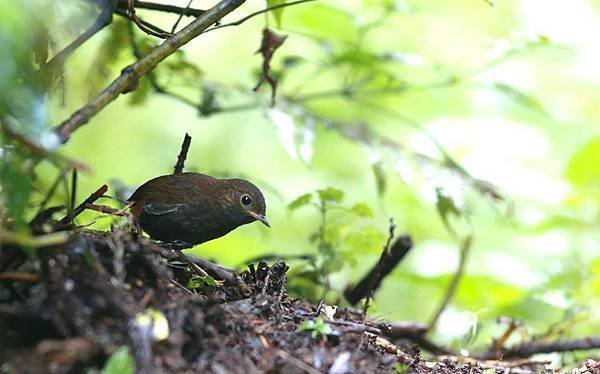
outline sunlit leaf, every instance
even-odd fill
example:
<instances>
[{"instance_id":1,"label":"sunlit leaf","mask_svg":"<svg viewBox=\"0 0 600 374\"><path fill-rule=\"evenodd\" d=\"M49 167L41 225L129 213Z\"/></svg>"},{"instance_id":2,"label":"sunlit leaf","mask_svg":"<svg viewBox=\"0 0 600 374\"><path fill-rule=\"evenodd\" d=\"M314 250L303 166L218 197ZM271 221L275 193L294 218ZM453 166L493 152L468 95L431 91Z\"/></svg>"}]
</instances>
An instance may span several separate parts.
<instances>
[{"instance_id":1,"label":"sunlit leaf","mask_svg":"<svg viewBox=\"0 0 600 374\"><path fill-rule=\"evenodd\" d=\"M339 203L343 200L344 196L344 192L338 189L330 187L328 187L324 189L317 190L317 192L322 201L331 202Z\"/></svg>"},{"instance_id":2,"label":"sunlit leaf","mask_svg":"<svg viewBox=\"0 0 600 374\"><path fill-rule=\"evenodd\" d=\"M110 357L102 370L102 374L133 374L135 367L135 363L133 358L131 355L127 346L122 346L115 351Z\"/></svg>"},{"instance_id":3,"label":"sunlit leaf","mask_svg":"<svg viewBox=\"0 0 600 374\"><path fill-rule=\"evenodd\" d=\"M285 8L286 7L283 7L270 11L273 16L275 20L278 27L281 27L281 20L283 12ZM283 4L287 2L287 0L267 0L267 7L271 7Z\"/></svg>"},{"instance_id":4,"label":"sunlit leaf","mask_svg":"<svg viewBox=\"0 0 600 374\"><path fill-rule=\"evenodd\" d=\"M500 82L492 83L492 87L512 100L530 109L538 112L542 114L547 115L545 108L539 103L539 101L532 96L510 85Z\"/></svg>"},{"instance_id":5,"label":"sunlit leaf","mask_svg":"<svg viewBox=\"0 0 600 374\"><path fill-rule=\"evenodd\" d=\"M600 159L600 136L591 140L577 151L570 160L566 170L566 176L570 182L579 187L591 187L600 188Z\"/></svg>"},{"instance_id":6,"label":"sunlit leaf","mask_svg":"<svg viewBox=\"0 0 600 374\"><path fill-rule=\"evenodd\" d=\"M361 217L373 217L373 212L371 208L365 203L360 203L356 204L350 208L350 211L354 214Z\"/></svg>"},{"instance_id":7,"label":"sunlit leaf","mask_svg":"<svg viewBox=\"0 0 600 374\"><path fill-rule=\"evenodd\" d=\"M312 201L313 195L312 193L308 193L298 197L294 200L288 205L288 209L292 211L308 204Z\"/></svg>"}]
</instances>

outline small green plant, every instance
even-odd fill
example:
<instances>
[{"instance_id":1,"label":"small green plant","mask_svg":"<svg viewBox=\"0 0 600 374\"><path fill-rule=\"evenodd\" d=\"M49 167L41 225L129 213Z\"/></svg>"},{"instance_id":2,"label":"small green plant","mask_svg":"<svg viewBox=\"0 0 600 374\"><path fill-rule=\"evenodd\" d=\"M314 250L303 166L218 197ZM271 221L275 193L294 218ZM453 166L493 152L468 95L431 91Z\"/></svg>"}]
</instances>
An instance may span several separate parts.
<instances>
[{"instance_id":1,"label":"small green plant","mask_svg":"<svg viewBox=\"0 0 600 374\"><path fill-rule=\"evenodd\" d=\"M206 285L208 286L219 287L223 284L223 281L218 281L209 275L201 276L197 275L193 275L188 281L187 288L191 290L196 290Z\"/></svg>"},{"instance_id":2,"label":"small green plant","mask_svg":"<svg viewBox=\"0 0 600 374\"><path fill-rule=\"evenodd\" d=\"M134 372L135 366L134 360L129 351L129 348L126 346L122 346L115 350L105 364L104 368L102 370L102 374L131 374Z\"/></svg>"},{"instance_id":3,"label":"small green plant","mask_svg":"<svg viewBox=\"0 0 600 374\"><path fill-rule=\"evenodd\" d=\"M329 324L325 322L322 318L319 317L314 320L306 320L299 326L298 331L302 332L306 331L310 331L312 339L316 339L321 336L325 336L333 334L333 330Z\"/></svg>"},{"instance_id":4,"label":"small green plant","mask_svg":"<svg viewBox=\"0 0 600 374\"><path fill-rule=\"evenodd\" d=\"M323 298L331 288L330 281L330 276L339 271L346 265L352 265L356 263L356 254L379 250L386 237L379 229L372 226L363 224L365 220L374 216L370 207L364 203L349 205L344 205L344 192L335 188L329 187L299 196L287 206L291 212L303 207L310 206L317 209L320 217L318 228L308 236L309 242L316 246L317 252L316 256L307 256L307 263L304 268L296 269L290 274L291 290L299 293L306 297L316 299Z\"/></svg>"}]
</instances>

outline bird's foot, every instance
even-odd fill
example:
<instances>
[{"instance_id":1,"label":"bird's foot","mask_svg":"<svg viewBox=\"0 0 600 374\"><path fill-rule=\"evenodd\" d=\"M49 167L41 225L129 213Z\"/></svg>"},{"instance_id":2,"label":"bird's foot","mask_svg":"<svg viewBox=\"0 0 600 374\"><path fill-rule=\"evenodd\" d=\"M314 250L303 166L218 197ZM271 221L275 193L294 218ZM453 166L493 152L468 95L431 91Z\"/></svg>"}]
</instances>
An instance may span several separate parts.
<instances>
[{"instance_id":1,"label":"bird's foot","mask_svg":"<svg viewBox=\"0 0 600 374\"><path fill-rule=\"evenodd\" d=\"M173 240L175 241L161 242L160 241L160 246L164 248L169 250L180 251L184 249L190 248L194 246L194 244L192 243L187 242L179 240Z\"/></svg>"}]
</instances>

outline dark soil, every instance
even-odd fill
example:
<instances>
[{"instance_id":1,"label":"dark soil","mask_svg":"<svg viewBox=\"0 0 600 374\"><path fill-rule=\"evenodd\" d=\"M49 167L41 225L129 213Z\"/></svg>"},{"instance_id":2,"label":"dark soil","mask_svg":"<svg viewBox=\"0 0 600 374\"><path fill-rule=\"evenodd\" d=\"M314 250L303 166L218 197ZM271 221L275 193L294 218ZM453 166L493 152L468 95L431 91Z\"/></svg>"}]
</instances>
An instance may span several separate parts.
<instances>
[{"instance_id":1,"label":"dark soil","mask_svg":"<svg viewBox=\"0 0 600 374\"><path fill-rule=\"evenodd\" d=\"M339 309L334 317L325 315L325 308L287 296L286 263L276 262L270 266L262 262L237 275L215 265L198 264L217 279L225 279L220 286L204 285L191 291L186 287L199 268L183 261L181 255L124 231L103 233L83 231L72 234L69 242L58 246L39 249L37 259L27 258L20 248L0 247L0 272L14 272L14 279L0 282L0 372L17 373L73 373L102 369L112 353L121 346L127 345L135 361L136 371L140 373L174 372L255 373L265 372L276 373L371 373L391 371L425 373L482 373L482 365L476 362L458 363L454 360L422 360L417 348L400 342L390 343L385 337L386 325L361 321L360 313L347 309ZM145 327L136 322L140 313L152 309L161 312L168 322L168 338L158 341L153 336L151 327ZM333 330L330 334L312 337L310 331L299 331L300 324L317 317L324 319Z\"/></svg>"}]
</instances>

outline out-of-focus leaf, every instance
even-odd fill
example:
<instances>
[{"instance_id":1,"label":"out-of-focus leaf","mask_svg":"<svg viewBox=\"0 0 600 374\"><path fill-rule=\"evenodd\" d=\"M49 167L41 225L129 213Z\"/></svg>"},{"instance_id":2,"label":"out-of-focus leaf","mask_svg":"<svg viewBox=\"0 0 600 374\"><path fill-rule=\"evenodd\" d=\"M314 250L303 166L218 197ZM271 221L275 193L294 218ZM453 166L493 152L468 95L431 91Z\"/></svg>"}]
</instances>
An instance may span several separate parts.
<instances>
[{"instance_id":1,"label":"out-of-focus leaf","mask_svg":"<svg viewBox=\"0 0 600 374\"><path fill-rule=\"evenodd\" d=\"M593 139L578 150L572 157L567 167L566 172L567 179L573 184L579 187L586 188L600 188L600 137L598 137Z\"/></svg>"},{"instance_id":2,"label":"out-of-focus leaf","mask_svg":"<svg viewBox=\"0 0 600 374\"><path fill-rule=\"evenodd\" d=\"M4 154L0 161L0 174L2 182L2 193L5 197L5 201L10 215L18 226L23 226L26 224L25 215L25 210L29 201L29 198L33 188L32 182L28 171L24 170L28 157L24 154L22 155L15 150L8 152L4 149Z\"/></svg>"},{"instance_id":3,"label":"out-of-focus leaf","mask_svg":"<svg viewBox=\"0 0 600 374\"><path fill-rule=\"evenodd\" d=\"M386 192L387 186L387 178L382 162L376 162L371 165L375 179L378 195L382 195Z\"/></svg>"},{"instance_id":4,"label":"out-of-focus leaf","mask_svg":"<svg viewBox=\"0 0 600 374\"><path fill-rule=\"evenodd\" d=\"M161 69L167 69L172 74L185 81L197 81L201 79L203 74L202 70L196 65L192 62L187 59L184 50L177 50L171 57L158 67Z\"/></svg>"},{"instance_id":5,"label":"out-of-focus leaf","mask_svg":"<svg viewBox=\"0 0 600 374\"><path fill-rule=\"evenodd\" d=\"M302 195L293 200L288 206L288 210L292 211L308 204L312 201L313 195L312 193L309 193Z\"/></svg>"},{"instance_id":6,"label":"out-of-focus leaf","mask_svg":"<svg viewBox=\"0 0 600 374\"><path fill-rule=\"evenodd\" d=\"M268 112L268 116L275 125L277 130L277 134L281 144L289 155L296 160L300 159L302 162L307 163L312 159L313 153L313 146L315 138L314 131L313 121L310 117L302 118L296 118L278 109L273 109Z\"/></svg>"},{"instance_id":7,"label":"out-of-focus leaf","mask_svg":"<svg viewBox=\"0 0 600 374\"><path fill-rule=\"evenodd\" d=\"M351 212L356 215L362 217L373 217L373 212L371 208L365 203L359 203L357 204L356 204L350 208L350 212Z\"/></svg>"},{"instance_id":8,"label":"out-of-focus leaf","mask_svg":"<svg viewBox=\"0 0 600 374\"><path fill-rule=\"evenodd\" d=\"M278 27L281 27L281 20L283 12L285 8L286 7L281 7L270 12L272 13ZM288 1L286 0L267 0L267 7L271 7L286 3Z\"/></svg>"},{"instance_id":9,"label":"out-of-focus leaf","mask_svg":"<svg viewBox=\"0 0 600 374\"><path fill-rule=\"evenodd\" d=\"M546 116L548 115L544 107L535 98L528 94L514 87L504 83L496 82L492 83L492 87L496 90L504 95L510 99L530 109L538 112Z\"/></svg>"},{"instance_id":10,"label":"out-of-focus leaf","mask_svg":"<svg viewBox=\"0 0 600 374\"><path fill-rule=\"evenodd\" d=\"M134 360L129 351L129 348L126 346L122 346L115 351L110 357L102 370L102 374L133 374L135 366Z\"/></svg>"},{"instance_id":11,"label":"out-of-focus leaf","mask_svg":"<svg viewBox=\"0 0 600 374\"><path fill-rule=\"evenodd\" d=\"M129 99L129 103L133 106L141 105L145 103L152 91L152 87L147 77L143 75L139 80L139 84L137 88L130 94Z\"/></svg>"},{"instance_id":12,"label":"out-of-focus leaf","mask_svg":"<svg viewBox=\"0 0 600 374\"><path fill-rule=\"evenodd\" d=\"M338 189L330 187L328 187L324 189L317 190L317 192L320 198L325 202L332 202L339 203L343 200L344 196L344 192Z\"/></svg>"},{"instance_id":13,"label":"out-of-focus leaf","mask_svg":"<svg viewBox=\"0 0 600 374\"><path fill-rule=\"evenodd\" d=\"M456 205L454 201L451 197L445 195L441 188L436 188L436 199L437 197L436 206L439 214L445 226L449 232L454 233L454 231L450 223L449 219L451 215L458 217L462 217L462 213Z\"/></svg>"},{"instance_id":14,"label":"out-of-focus leaf","mask_svg":"<svg viewBox=\"0 0 600 374\"><path fill-rule=\"evenodd\" d=\"M350 233L344 240L345 252L358 253L377 253L381 251L386 239L386 235L377 228L372 226L364 226L357 230Z\"/></svg>"}]
</instances>

